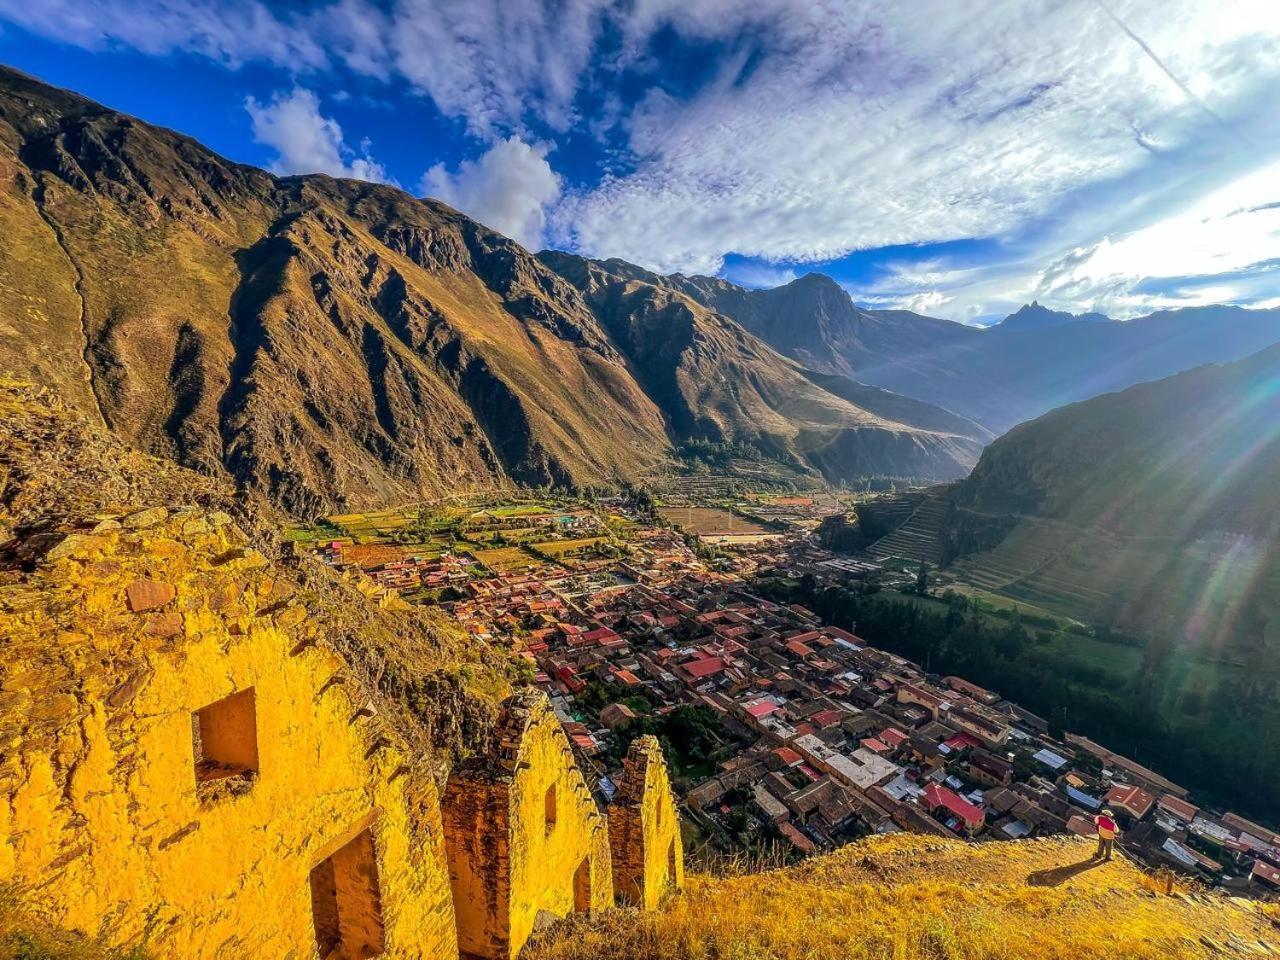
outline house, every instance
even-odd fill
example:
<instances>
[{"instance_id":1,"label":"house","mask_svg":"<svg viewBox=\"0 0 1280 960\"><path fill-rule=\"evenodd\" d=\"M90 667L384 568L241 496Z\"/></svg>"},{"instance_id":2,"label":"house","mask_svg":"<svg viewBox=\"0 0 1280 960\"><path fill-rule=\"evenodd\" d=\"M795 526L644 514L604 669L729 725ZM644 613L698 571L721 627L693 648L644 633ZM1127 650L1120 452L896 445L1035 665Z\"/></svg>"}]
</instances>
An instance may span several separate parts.
<instances>
[{"instance_id":1,"label":"house","mask_svg":"<svg viewBox=\"0 0 1280 960\"><path fill-rule=\"evenodd\" d=\"M1280 889L1280 868L1259 859L1254 862L1249 879L1263 883L1275 889Z\"/></svg>"},{"instance_id":2,"label":"house","mask_svg":"<svg viewBox=\"0 0 1280 960\"><path fill-rule=\"evenodd\" d=\"M1014 775L1014 768L1012 763L987 751L980 749L975 749L969 758L968 765L969 773L972 779L987 786L1001 786L1009 784L1012 780Z\"/></svg>"},{"instance_id":3,"label":"house","mask_svg":"<svg viewBox=\"0 0 1280 960\"><path fill-rule=\"evenodd\" d=\"M1157 800L1157 808L1182 823L1191 823L1199 813L1199 808L1183 799L1166 793Z\"/></svg>"},{"instance_id":4,"label":"house","mask_svg":"<svg viewBox=\"0 0 1280 960\"><path fill-rule=\"evenodd\" d=\"M967 801L948 788L937 784L931 784L925 788L924 801L928 809L936 816L942 816L949 821L954 820L959 831L971 836L979 830L985 822L985 812L979 807Z\"/></svg>"},{"instance_id":5,"label":"house","mask_svg":"<svg viewBox=\"0 0 1280 960\"><path fill-rule=\"evenodd\" d=\"M1154 806L1156 801L1152 794L1137 786L1119 784L1112 787L1105 796L1105 804L1128 815L1134 821L1142 820L1148 815Z\"/></svg>"},{"instance_id":6,"label":"house","mask_svg":"<svg viewBox=\"0 0 1280 960\"><path fill-rule=\"evenodd\" d=\"M636 718L634 711L626 705L621 703L614 703L608 705L601 710L599 716L601 723L610 730L616 730L626 726Z\"/></svg>"}]
</instances>

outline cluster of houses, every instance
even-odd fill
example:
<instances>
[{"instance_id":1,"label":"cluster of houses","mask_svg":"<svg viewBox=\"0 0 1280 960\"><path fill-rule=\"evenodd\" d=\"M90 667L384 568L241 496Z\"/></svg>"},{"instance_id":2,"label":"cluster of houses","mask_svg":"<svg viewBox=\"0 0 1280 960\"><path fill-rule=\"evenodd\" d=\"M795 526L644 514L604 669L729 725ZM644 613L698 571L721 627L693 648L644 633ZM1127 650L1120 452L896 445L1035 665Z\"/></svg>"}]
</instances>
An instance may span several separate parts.
<instances>
[{"instance_id":1,"label":"cluster of houses","mask_svg":"<svg viewBox=\"0 0 1280 960\"><path fill-rule=\"evenodd\" d=\"M980 839L1010 839L1067 832L1094 835L1093 816L1110 807L1124 825L1123 847L1140 859L1239 883L1275 884L1280 860L1280 837L1233 814L1213 815L1190 804L1186 790L1154 772L1082 737L1053 738L1044 720L961 677L935 677L903 658L870 647L853 633L822 624L812 612L753 596L738 577L688 569L679 575L564 596L552 586L508 615L535 615L536 628L528 631L527 654L537 662L537 680L550 694L576 745L587 758L635 718L635 693L666 710L682 703L701 704L715 712L742 746L704 781L679 783L687 811L704 825L729 818L738 806L804 854L829 848L866 833L904 830ZM576 703L592 680L609 686L612 702L591 716Z\"/></svg>"},{"instance_id":2,"label":"cluster of houses","mask_svg":"<svg viewBox=\"0 0 1280 960\"><path fill-rule=\"evenodd\" d=\"M645 711L661 714L684 704L703 705L717 716L733 747L708 778L675 782L688 816L710 830L749 817L759 831L806 853L833 848L859 835L903 830L987 841L1069 832L1094 836L1093 816L1109 807L1122 823L1122 848L1150 865L1171 866L1231 885L1280 888L1280 835L1231 813L1216 814L1191 804L1187 790L1143 766L1081 736L1052 737L1045 720L960 677L931 675L917 664L869 646L854 633L826 625L804 607L780 605L750 593L745 577L754 570L823 560L811 543L764 544L728 565L704 562L673 529L639 526L632 530L627 557L600 569L494 573L487 577L446 556L434 573L460 586L461 598L443 604L475 637L495 643L512 643L530 659L583 764L607 795L611 783L605 746Z\"/></svg>"}]
</instances>

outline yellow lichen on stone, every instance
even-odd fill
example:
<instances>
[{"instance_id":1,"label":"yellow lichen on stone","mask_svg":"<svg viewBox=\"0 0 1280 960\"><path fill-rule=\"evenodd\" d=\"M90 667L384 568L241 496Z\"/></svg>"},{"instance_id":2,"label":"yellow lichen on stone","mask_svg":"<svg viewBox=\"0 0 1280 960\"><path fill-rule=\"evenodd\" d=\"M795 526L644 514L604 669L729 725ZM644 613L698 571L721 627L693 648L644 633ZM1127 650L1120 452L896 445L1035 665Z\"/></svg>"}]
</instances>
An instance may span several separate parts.
<instances>
[{"instance_id":1,"label":"yellow lichen on stone","mask_svg":"<svg viewBox=\"0 0 1280 960\"><path fill-rule=\"evenodd\" d=\"M532 933L546 923L573 913L601 910L613 905L613 891L607 826L573 758L572 749L544 694L531 691L511 697L504 705L491 752L463 763L452 772L446 792L444 819L460 947L462 954L502 960L516 955Z\"/></svg>"},{"instance_id":2,"label":"yellow lichen on stone","mask_svg":"<svg viewBox=\"0 0 1280 960\"><path fill-rule=\"evenodd\" d=\"M684 859L678 812L660 745L654 736L642 736L633 741L628 751L614 800L609 809L609 827L615 888L621 901L647 909L656 909L664 894L684 886Z\"/></svg>"},{"instance_id":3,"label":"yellow lichen on stone","mask_svg":"<svg viewBox=\"0 0 1280 960\"><path fill-rule=\"evenodd\" d=\"M331 900L330 956L363 956L374 927L387 957L454 956L456 940L438 801L431 776L415 776L396 735L367 710L368 696L343 677L341 659L316 639L303 609L260 587L264 563L233 526L186 513L163 517L153 512L69 546L28 576L0 587L0 637L5 655L0 685L0 725L6 747L0 771L0 882L20 890L35 913L50 923L92 934L105 928L110 943L146 942L155 957L176 959L311 956L321 932L315 891ZM366 830L370 841L357 871L364 888L323 892L312 872ZM250 690L238 711L213 716L201 747L199 711ZM226 757L198 755L248 738L255 749ZM217 723L236 725L229 740Z\"/></svg>"}]
</instances>

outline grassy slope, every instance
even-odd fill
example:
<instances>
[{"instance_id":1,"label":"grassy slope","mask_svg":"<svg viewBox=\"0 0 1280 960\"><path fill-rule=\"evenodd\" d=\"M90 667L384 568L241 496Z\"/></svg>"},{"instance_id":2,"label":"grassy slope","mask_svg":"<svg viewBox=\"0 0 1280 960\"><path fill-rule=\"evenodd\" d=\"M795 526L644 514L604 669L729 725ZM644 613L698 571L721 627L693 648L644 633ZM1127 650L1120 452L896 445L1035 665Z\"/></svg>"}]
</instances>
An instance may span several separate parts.
<instances>
[{"instance_id":1,"label":"grassy slope","mask_svg":"<svg viewBox=\"0 0 1280 960\"><path fill-rule=\"evenodd\" d=\"M1123 859L1101 865L1087 863L1093 843L1075 838L970 845L914 835L871 838L791 869L723 878L692 876L685 895L670 898L656 914L616 913L559 927L525 953L528 960L584 960L608 957L617 960L818 960L927 960L986 958L993 960L1058 960L1187 958L1220 956L1216 945L1239 944L1261 952L1260 940L1280 951L1277 926L1254 905L1206 894L1166 896L1155 892L1156 884Z\"/></svg>"}]
</instances>

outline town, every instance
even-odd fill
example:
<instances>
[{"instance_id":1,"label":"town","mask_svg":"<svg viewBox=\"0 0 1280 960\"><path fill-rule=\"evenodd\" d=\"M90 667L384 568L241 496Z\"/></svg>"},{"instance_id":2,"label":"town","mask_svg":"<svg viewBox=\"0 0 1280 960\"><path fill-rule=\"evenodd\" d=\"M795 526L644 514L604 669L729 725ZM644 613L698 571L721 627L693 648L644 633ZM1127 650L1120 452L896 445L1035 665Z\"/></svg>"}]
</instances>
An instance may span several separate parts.
<instances>
[{"instance_id":1,"label":"town","mask_svg":"<svg viewBox=\"0 0 1280 960\"><path fill-rule=\"evenodd\" d=\"M1068 833L1095 836L1094 815L1109 808L1121 825L1120 848L1146 867L1177 870L1232 889L1265 892L1280 888L1280 834L1233 813L1199 808L1185 787L1083 735L1052 730L1048 721L961 676L940 676L828 623L803 606L769 598L769 583L777 578L807 576L833 584L872 574L890 590L914 580L910 566L828 552L811 535L820 520L848 505L832 494L728 496L697 488L656 503L646 495L580 499L483 497L371 514L339 516L289 534L328 563L409 600L439 606L479 642L501 646L523 660L550 700L598 794L609 799L631 740L654 733L666 750L682 806L686 849L704 860L747 853L785 863L870 834L904 831L989 841Z\"/></svg>"}]
</instances>

